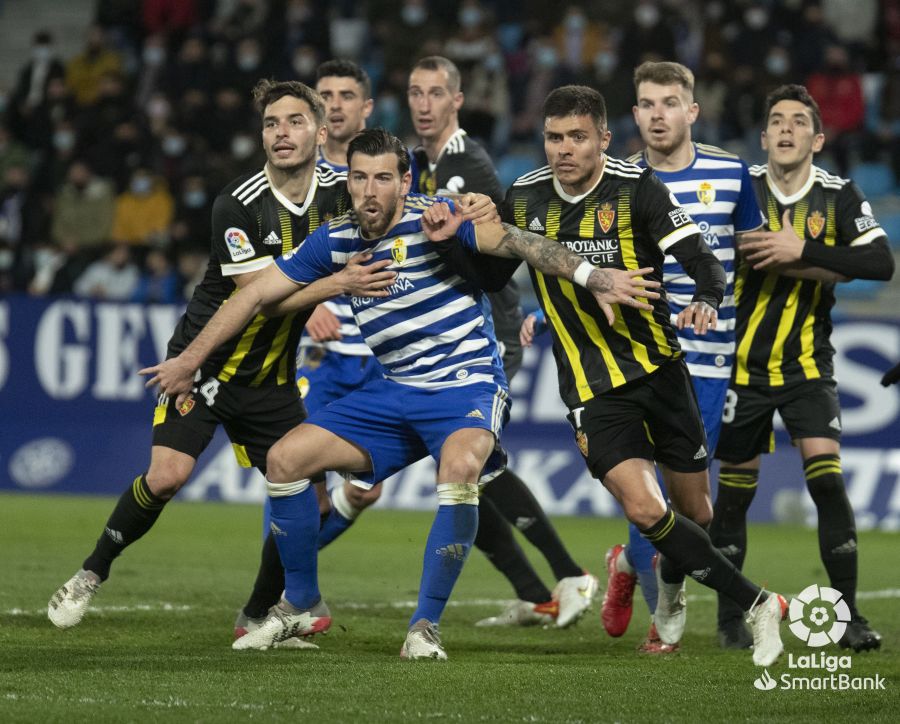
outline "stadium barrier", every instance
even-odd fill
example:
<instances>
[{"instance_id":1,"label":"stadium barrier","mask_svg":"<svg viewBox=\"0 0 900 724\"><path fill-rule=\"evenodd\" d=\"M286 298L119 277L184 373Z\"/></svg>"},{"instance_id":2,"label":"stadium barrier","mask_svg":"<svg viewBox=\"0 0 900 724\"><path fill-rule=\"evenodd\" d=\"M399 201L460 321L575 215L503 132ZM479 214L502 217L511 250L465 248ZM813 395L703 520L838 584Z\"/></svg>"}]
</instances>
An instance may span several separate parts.
<instances>
[{"instance_id":1,"label":"stadium barrier","mask_svg":"<svg viewBox=\"0 0 900 724\"><path fill-rule=\"evenodd\" d=\"M0 300L0 490L76 494L118 495L126 484L148 465L151 423L155 397L135 371L160 360L182 308L175 306L93 302L71 298L37 299L15 296ZM900 529L900 387L881 388L880 375L900 358L900 321L842 317L836 321L832 337L843 410L842 463L860 528ZM551 514L620 515L615 501L587 474L558 396L556 367L546 336L527 352L521 372L514 381L512 419L503 438L513 466ZM779 430L777 452L764 459L759 490L750 515L755 521L815 520L814 506L805 491L799 456ZM200 460L192 481L178 494L181 499L257 503L263 501L264 487L260 473L237 466L226 437L220 432ZM433 463L426 459L388 480L379 506L408 509L434 507Z\"/></svg>"}]
</instances>

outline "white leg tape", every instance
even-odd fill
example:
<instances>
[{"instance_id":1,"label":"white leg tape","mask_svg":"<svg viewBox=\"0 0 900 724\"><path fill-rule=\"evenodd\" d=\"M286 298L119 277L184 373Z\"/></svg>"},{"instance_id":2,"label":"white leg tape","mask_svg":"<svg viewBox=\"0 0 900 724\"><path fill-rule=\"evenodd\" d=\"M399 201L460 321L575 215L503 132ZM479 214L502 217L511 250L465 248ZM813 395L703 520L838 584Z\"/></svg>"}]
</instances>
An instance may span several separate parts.
<instances>
[{"instance_id":1,"label":"white leg tape","mask_svg":"<svg viewBox=\"0 0 900 724\"><path fill-rule=\"evenodd\" d=\"M352 505L347 497L345 487L345 483L341 483L331 492L331 502L336 511L343 517L348 520L355 520L362 511L356 508Z\"/></svg>"},{"instance_id":2,"label":"white leg tape","mask_svg":"<svg viewBox=\"0 0 900 724\"><path fill-rule=\"evenodd\" d=\"M462 504L473 505L478 505L479 500L478 491L478 483L442 483L437 485L437 496L439 505L458 505Z\"/></svg>"},{"instance_id":3,"label":"white leg tape","mask_svg":"<svg viewBox=\"0 0 900 724\"><path fill-rule=\"evenodd\" d=\"M305 479L283 484L277 484L266 479L267 490L270 497L287 497L301 493L309 487L310 483L310 479Z\"/></svg>"}]
</instances>

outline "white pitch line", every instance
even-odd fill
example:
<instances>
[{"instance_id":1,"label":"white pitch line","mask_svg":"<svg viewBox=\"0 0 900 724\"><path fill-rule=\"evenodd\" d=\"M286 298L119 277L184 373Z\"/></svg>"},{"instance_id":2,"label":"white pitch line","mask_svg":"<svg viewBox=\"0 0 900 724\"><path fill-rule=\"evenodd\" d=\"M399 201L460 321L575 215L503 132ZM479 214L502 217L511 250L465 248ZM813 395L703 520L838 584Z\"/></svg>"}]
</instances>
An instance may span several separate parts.
<instances>
[{"instance_id":1,"label":"white pitch line","mask_svg":"<svg viewBox=\"0 0 900 724\"><path fill-rule=\"evenodd\" d=\"M88 608L90 613L103 615L113 613L154 612L158 611L182 613L194 610L195 606L160 602L151 604L95 606ZM410 600L375 602L367 602L330 600L331 604L335 609L366 610L403 609L415 609L418 601ZM456 608L492 606L505 606L513 603L511 599L475 598L473 599L451 600L447 603L447 607ZM891 599L900 598L900 589L890 588L879 590L857 592L857 600ZM13 608L0 612L0 615L15 616L46 616L47 608L33 609ZM688 601L713 601L716 597L712 594L692 594L687 596ZM799 594L786 594L789 599Z\"/></svg>"}]
</instances>

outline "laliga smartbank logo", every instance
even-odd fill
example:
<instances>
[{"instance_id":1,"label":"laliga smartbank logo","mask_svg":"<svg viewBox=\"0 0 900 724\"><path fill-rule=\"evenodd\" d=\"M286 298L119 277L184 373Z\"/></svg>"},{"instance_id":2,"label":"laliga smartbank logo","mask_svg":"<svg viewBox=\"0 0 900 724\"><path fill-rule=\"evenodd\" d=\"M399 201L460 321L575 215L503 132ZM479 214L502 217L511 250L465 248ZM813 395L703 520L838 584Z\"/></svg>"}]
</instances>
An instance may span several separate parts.
<instances>
[{"instance_id":1,"label":"laliga smartbank logo","mask_svg":"<svg viewBox=\"0 0 900 724\"><path fill-rule=\"evenodd\" d=\"M819 651L804 655L788 654L788 671L783 673L776 679L766 669L753 683L755 688L764 691L769 691L777 688L795 690L885 690L885 679L881 676L852 676L852 660L850 655L835 656ZM788 614L790 631L810 648L817 649L827 645L838 643L843 636L851 619L851 612L841 593L835 589L812 584L791 600Z\"/></svg>"}]
</instances>

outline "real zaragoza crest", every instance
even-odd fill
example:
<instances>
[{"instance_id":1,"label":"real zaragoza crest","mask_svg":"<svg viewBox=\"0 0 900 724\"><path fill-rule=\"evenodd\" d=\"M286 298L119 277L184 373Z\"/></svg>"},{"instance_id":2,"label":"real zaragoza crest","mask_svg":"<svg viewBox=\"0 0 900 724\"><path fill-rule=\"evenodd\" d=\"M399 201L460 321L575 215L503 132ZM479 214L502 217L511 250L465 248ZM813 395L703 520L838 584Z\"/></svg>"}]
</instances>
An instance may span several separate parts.
<instances>
[{"instance_id":1,"label":"real zaragoza crest","mask_svg":"<svg viewBox=\"0 0 900 724\"><path fill-rule=\"evenodd\" d=\"M821 212L817 210L810 214L807 219L807 228L810 234L814 238L818 238L820 235L825 225L825 219Z\"/></svg>"},{"instance_id":2,"label":"real zaragoza crest","mask_svg":"<svg viewBox=\"0 0 900 724\"><path fill-rule=\"evenodd\" d=\"M700 202L709 207L714 202L716 194L713 186L708 182L702 182L699 186L697 192L697 196Z\"/></svg>"},{"instance_id":3,"label":"real zaragoza crest","mask_svg":"<svg viewBox=\"0 0 900 724\"><path fill-rule=\"evenodd\" d=\"M612 209L612 205L608 202L604 202L597 211L598 222L603 232L603 233L608 233L615 220L616 212Z\"/></svg>"},{"instance_id":4,"label":"real zaragoza crest","mask_svg":"<svg viewBox=\"0 0 900 724\"><path fill-rule=\"evenodd\" d=\"M396 238L393 243L391 252L393 258L398 265L402 265L406 258L406 248L404 240L401 238Z\"/></svg>"},{"instance_id":5,"label":"real zaragoza crest","mask_svg":"<svg viewBox=\"0 0 900 724\"><path fill-rule=\"evenodd\" d=\"M580 451L584 458L588 458L588 441L587 436L583 430L578 430L576 434L576 442Z\"/></svg>"}]
</instances>

